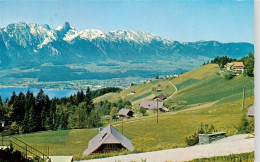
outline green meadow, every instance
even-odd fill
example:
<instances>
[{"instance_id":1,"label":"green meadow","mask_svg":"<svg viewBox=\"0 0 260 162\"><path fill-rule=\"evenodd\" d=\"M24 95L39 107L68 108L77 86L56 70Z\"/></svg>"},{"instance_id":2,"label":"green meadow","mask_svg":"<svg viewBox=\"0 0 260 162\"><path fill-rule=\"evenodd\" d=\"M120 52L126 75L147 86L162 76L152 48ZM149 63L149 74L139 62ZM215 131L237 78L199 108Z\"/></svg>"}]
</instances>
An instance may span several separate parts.
<instances>
[{"instance_id":1,"label":"green meadow","mask_svg":"<svg viewBox=\"0 0 260 162\"><path fill-rule=\"evenodd\" d=\"M171 108L172 113L159 113L159 123L156 122L156 113L150 111L148 116L143 116L137 114L138 118L125 119L123 125L118 122L112 122L118 130L131 140L136 152L143 152L181 147L186 147L185 139L196 131L201 123L206 124L213 124L217 130L226 132L228 136L233 135L237 133L235 126L240 120L243 114L247 113L247 107L254 103L253 78L240 75L228 80L223 75L224 71L220 69L217 64L208 64L169 80L163 79L156 80L143 84L131 86L130 88L125 89L119 93L108 93L93 100L96 102L107 100L111 102L114 102L120 99L132 101L133 109L138 108L141 101L151 99L156 95L162 93L168 97L172 95L176 90L172 84L176 86L178 90L173 96L165 101L165 105ZM63 130L34 133L21 135L16 136L30 145L37 145L50 146L50 155L73 155L75 159L80 159L97 158L130 153L126 151L113 152L106 154L96 154L86 157L82 157L82 153L88 147L88 141L98 133L98 129L74 129L70 130ZM216 101L215 105L194 110L180 111L194 106L202 105L213 102ZM245 84L245 110L241 108L242 103L243 87ZM158 87L163 91L157 92ZM133 94L129 93L132 91L136 92Z\"/></svg>"},{"instance_id":2,"label":"green meadow","mask_svg":"<svg viewBox=\"0 0 260 162\"><path fill-rule=\"evenodd\" d=\"M178 91L170 98L165 101L166 106L173 109L177 109L190 107L192 105L196 105L210 102L215 101L219 101L218 104L224 103L237 100L242 98L243 92L243 87L245 84L245 93L246 97L254 96L254 78L242 75L236 76L232 79L226 79L224 76L225 71L220 69L217 64L208 64L183 74L178 77L168 80L164 79L154 80L150 82L143 84L133 86L123 90L119 93L113 93L107 94L96 99L93 101L95 102L107 100L111 102L115 102L121 99L126 101L127 100L131 101L133 105L133 108L138 108L141 101L146 100L151 100L155 96L161 93L168 97L177 90L170 84L173 83L177 87ZM162 91L158 93L155 89L158 87L161 87ZM137 92L134 94L129 93L132 91Z\"/></svg>"},{"instance_id":3,"label":"green meadow","mask_svg":"<svg viewBox=\"0 0 260 162\"><path fill-rule=\"evenodd\" d=\"M149 119L123 124L123 134L129 138L130 138L135 148L135 152L143 152L156 150L167 149L186 146L185 138L193 134L201 123L213 124L217 130L226 132L228 136L236 133L235 125L241 120L242 115L246 113L247 109L241 110L241 100L236 100L238 101L219 104L206 108L181 112L174 114L159 115L159 123L156 123L156 116L154 115ZM17 135L18 138L31 145L46 145L50 146L50 155L73 155L75 159L80 159L93 158L93 156L86 157L82 157L82 153L88 147L88 141L98 133L98 129L75 129L71 130L63 130L43 132L21 135ZM254 97L246 98L245 108L254 103ZM100 157L116 155L121 153L100 154L94 155L95 158ZM122 130L122 124L114 127L121 132ZM124 151L121 154L129 153ZM127 120L123 121L127 123Z\"/></svg>"}]
</instances>

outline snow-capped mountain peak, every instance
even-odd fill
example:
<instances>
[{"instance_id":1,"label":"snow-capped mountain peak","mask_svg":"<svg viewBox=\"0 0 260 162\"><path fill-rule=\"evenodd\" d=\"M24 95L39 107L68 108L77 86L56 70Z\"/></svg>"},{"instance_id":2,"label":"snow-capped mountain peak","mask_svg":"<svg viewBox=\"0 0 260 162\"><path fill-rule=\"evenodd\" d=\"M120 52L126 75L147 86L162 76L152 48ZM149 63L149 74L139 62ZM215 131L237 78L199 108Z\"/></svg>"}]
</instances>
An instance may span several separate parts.
<instances>
[{"instance_id":1,"label":"snow-capped mountain peak","mask_svg":"<svg viewBox=\"0 0 260 162\"><path fill-rule=\"evenodd\" d=\"M102 30L90 29L86 29L88 30L85 30L81 32L79 32L81 38L83 39L87 39L92 40L98 37L104 37L104 32L100 31Z\"/></svg>"}]
</instances>

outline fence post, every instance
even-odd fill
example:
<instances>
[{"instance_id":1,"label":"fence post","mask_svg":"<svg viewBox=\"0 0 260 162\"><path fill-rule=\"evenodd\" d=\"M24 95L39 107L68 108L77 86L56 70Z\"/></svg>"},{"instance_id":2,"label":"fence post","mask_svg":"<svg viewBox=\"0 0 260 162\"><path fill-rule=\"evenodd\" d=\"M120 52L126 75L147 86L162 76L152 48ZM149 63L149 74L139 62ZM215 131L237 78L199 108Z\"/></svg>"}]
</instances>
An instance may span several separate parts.
<instances>
[{"instance_id":1,"label":"fence post","mask_svg":"<svg viewBox=\"0 0 260 162\"><path fill-rule=\"evenodd\" d=\"M27 154L27 143L26 146L26 159L28 155Z\"/></svg>"}]
</instances>

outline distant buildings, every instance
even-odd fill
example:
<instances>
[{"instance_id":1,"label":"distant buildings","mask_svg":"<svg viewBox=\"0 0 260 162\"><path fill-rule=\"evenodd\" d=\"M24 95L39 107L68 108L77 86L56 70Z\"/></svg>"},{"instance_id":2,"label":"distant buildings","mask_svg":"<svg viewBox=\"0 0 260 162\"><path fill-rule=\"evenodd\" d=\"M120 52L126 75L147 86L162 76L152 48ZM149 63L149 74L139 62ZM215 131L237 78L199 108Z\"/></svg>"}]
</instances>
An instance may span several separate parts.
<instances>
[{"instance_id":1,"label":"distant buildings","mask_svg":"<svg viewBox=\"0 0 260 162\"><path fill-rule=\"evenodd\" d=\"M158 109L163 112L169 112L169 109L165 107L163 102L151 101L142 101L140 105L140 107L142 107L148 110L156 110L157 108L157 102L158 104Z\"/></svg>"},{"instance_id":2,"label":"distant buildings","mask_svg":"<svg viewBox=\"0 0 260 162\"><path fill-rule=\"evenodd\" d=\"M130 91L130 94L135 94L137 92L133 91Z\"/></svg>"},{"instance_id":3,"label":"distant buildings","mask_svg":"<svg viewBox=\"0 0 260 162\"><path fill-rule=\"evenodd\" d=\"M92 153L105 152L114 151L116 150L127 149L131 151L135 150L131 142L128 138L123 135L116 129L111 125L108 125L108 126L98 133L95 137L90 140L88 144L88 148L83 152L83 156L86 156Z\"/></svg>"},{"instance_id":4,"label":"distant buildings","mask_svg":"<svg viewBox=\"0 0 260 162\"><path fill-rule=\"evenodd\" d=\"M167 79L169 79L174 78L180 76L177 74L173 74L175 75L168 75L164 77Z\"/></svg>"},{"instance_id":5,"label":"distant buildings","mask_svg":"<svg viewBox=\"0 0 260 162\"><path fill-rule=\"evenodd\" d=\"M230 62L232 63L227 63L226 66L226 70L235 72L240 74L244 72L244 66L243 62Z\"/></svg>"},{"instance_id":6,"label":"distant buildings","mask_svg":"<svg viewBox=\"0 0 260 162\"><path fill-rule=\"evenodd\" d=\"M119 118L120 117L129 118L133 116L133 111L129 110L131 109L122 108L118 113Z\"/></svg>"}]
</instances>

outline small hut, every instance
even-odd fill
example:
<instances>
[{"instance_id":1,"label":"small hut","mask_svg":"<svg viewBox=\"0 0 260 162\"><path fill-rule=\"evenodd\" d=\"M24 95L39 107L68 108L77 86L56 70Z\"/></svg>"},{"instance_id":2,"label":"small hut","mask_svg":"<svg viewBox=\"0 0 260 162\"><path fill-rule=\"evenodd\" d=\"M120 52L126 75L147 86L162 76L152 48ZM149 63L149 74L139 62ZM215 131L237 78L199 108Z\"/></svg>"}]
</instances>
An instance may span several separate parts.
<instances>
[{"instance_id":1,"label":"small hut","mask_svg":"<svg viewBox=\"0 0 260 162\"><path fill-rule=\"evenodd\" d=\"M88 144L88 148L83 152L83 156L87 156L87 155L98 152L106 152L124 149L127 149L133 152L134 148L131 142L128 138L123 135L116 129L111 125L108 125L108 126L98 133L95 137L90 140Z\"/></svg>"},{"instance_id":2,"label":"small hut","mask_svg":"<svg viewBox=\"0 0 260 162\"><path fill-rule=\"evenodd\" d=\"M120 117L124 117L129 118L133 116L133 111L129 110L131 109L122 108L118 113L119 118Z\"/></svg>"},{"instance_id":3,"label":"small hut","mask_svg":"<svg viewBox=\"0 0 260 162\"><path fill-rule=\"evenodd\" d=\"M165 100L167 97L165 95L161 94L159 95L154 97L153 99L160 98L158 99Z\"/></svg>"}]
</instances>

